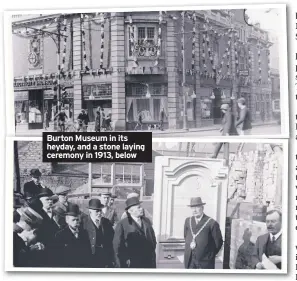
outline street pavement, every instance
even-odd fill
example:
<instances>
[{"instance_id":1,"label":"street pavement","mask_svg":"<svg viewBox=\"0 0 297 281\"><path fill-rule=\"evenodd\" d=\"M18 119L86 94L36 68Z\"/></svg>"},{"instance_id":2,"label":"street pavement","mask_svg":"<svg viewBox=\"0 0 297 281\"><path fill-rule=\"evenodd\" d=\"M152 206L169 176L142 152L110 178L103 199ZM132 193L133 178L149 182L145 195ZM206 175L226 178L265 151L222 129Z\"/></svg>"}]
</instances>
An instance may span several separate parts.
<instances>
[{"instance_id":1,"label":"street pavement","mask_svg":"<svg viewBox=\"0 0 297 281\"><path fill-rule=\"evenodd\" d=\"M212 127L204 127L195 129L183 130L184 129L166 130L162 131L158 130L153 130L152 133L153 137L169 138L180 137L208 137L219 136L221 135L219 131L220 126L216 125ZM274 123L270 123L266 124L254 124L252 131L252 136L257 136L273 135L280 136L281 132L281 126ZM42 136L42 132L54 132L52 125L47 131L43 129L38 130L28 130L28 125L18 125L16 129L16 136ZM93 126L90 126L90 131L92 131ZM251 136L248 136L249 139ZM148 132L147 130L144 132ZM136 131L139 132L141 131Z\"/></svg>"}]
</instances>

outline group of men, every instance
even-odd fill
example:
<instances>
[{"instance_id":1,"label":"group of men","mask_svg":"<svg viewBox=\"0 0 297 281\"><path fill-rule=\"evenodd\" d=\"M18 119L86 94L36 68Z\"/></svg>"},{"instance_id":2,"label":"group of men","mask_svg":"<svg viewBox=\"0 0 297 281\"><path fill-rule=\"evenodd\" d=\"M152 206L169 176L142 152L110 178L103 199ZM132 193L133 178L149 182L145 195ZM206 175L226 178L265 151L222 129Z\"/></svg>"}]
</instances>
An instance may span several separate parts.
<instances>
[{"instance_id":1,"label":"group of men","mask_svg":"<svg viewBox=\"0 0 297 281\"><path fill-rule=\"evenodd\" d=\"M35 168L31 172L32 180L24 184L24 195L27 203L23 206L15 206L13 235L14 247L14 267L48 267L121 268L156 268L156 238L151 219L147 216L137 193L132 193L127 196L124 214L119 218L111 203L115 198L111 193L107 192L102 193L100 199L94 197L88 201L87 212L85 213L80 210L79 206L68 201L68 194L71 190L64 186L60 186L55 190L55 194L48 188L42 185L40 181L41 172ZM185 249L184 254L184 268L189 269L214 269L216 256L224 245L219 223L204 213L204 203L200 197L193 197L189 205L192 211L192 216L185 219L184 228ZM262 263L263 254L280 269L281 265L281 212L273 210L267 213L266 221L268 233L258 238L251 257L249 268L264 269L266 265ZM238 252L246 250L246 244ZM243 258L248 258L244 253Z\"/></svg>"},{"instance_id":2,"label":"group of men","mask_svg":"<svg viewBox=\"0 0 297 281\"><path fill-rule=\"evenodd\" d=\"M42 185L40 181L41 174L38 169L33 169L31 172L32 180L24 184L24 191L25 203L23 207L15 205L13 238L14 242L14 266L19 267L74 267L97 268L127 267L136 268L156 268L155 250L156 246L156 237L150 220L145 216L138 195L134 193L127 197L125 211L120 220L111 203L115 198L110 192L101 193L100 199L94 197L88 201L87 212L85 213L80 210L79 206L68 201L68 194L71 190L64 186L59 186L54 193L48 188Z\"/></svg>"}]
</instances>

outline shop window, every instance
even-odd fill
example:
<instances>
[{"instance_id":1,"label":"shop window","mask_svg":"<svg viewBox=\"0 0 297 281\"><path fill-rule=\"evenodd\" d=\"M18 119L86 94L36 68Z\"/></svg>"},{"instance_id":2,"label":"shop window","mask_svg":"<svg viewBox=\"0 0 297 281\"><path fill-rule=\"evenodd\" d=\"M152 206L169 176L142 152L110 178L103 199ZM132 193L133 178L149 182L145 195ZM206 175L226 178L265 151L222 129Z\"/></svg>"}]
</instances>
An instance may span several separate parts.
<instances>
[{"instance_id":1,"label":"shop window","mask_svg":"<svg viewBox=\"0 0 297 281\"><path fill-rule=\"evenodd\" d=\"M272 105L273 111L280 111L280 101L278 98L277 100L273 100Z\"/></svg>"},{"instance_id":2,"label":"shop window","mask_svg":"<svg viewBox=\"0 0 297 281\"><path fill-rule=\"evenodd\" d=\"M207 97L201 97L201 118L204 119L211 119L212 117L212 101Z\"/></svg>"}]
</instances>

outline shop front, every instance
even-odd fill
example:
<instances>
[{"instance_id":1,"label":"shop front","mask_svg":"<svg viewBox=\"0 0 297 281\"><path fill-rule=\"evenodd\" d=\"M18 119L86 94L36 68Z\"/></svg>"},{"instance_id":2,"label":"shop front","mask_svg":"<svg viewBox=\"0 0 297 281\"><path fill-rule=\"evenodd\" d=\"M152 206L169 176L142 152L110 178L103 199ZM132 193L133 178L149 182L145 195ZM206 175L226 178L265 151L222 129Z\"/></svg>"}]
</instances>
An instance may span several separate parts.
<instances>
[{"instance_id":1,"label":"shop front","mask_svg":"<svg viewBox=\"0 0 297 281\"><path fill-rule=\"evenodd\" d=\"M112 112L112 84L110 83L99 83L97 84L87 84L83 85L83 94L82 109L86 110L89 116L90 122L94 122L96 117L96 111L97 111L99 107L104 110L105 115L113 113Z\"/></svg>"},{"instance_id":2,"label":"shop front","mask_svg":"<svg viewBox=\"0 0 297 281\"><path fill-rule=\"evenodd\" d=\"M27 126L29 130L40 129L44 129L45 118L48 118L48 122L53 121L54 117L57 112L57 92L53 91L54 85L52 80L34 80L30 81L14 82L14 94L15 102L14 100L15 109L16 117L15 115L17 125L23 125ZM73 87L68 85L68 88L66 88L66 94L64 98L62 103L66 110L67 116L71 118L72 113L73 109Z\"/></svg>"},{"instance_id":3,"label":"shop front","mask_svg":"<svg viewBox=\"0 0 297 281\"><path fill-rule=\"evenodd\" d=\"M144 125L143 129L147 129L151 125L155 126L160 124L162 118L163 116L163 121L165 129L168 123L168 103L167 86L166 84L156 83L149 84L143 83L126 83L126 114L127 130L133 130L135 127L139 119L140 114Z\"/></svg>"}]
</instances>

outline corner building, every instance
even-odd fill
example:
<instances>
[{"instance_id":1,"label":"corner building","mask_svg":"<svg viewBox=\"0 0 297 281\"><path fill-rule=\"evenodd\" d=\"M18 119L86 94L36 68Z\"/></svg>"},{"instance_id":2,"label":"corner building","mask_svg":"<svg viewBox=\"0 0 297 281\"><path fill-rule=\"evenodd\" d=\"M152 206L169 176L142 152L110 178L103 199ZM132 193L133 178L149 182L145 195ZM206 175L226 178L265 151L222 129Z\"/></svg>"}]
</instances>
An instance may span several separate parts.
<instances>
[{"instance_id":1,"label":"corner building","mask_svg":"<svg viewBox=\"0 0 297 281\"><path fill-rule=\"evenodd\" d=\"M220 106L224 100L235 100L240 97L245 97L255 122L261 118L261 112L265 111L267 121L271 116L271 90L269 50L272 44L267 33L258 26L249 26L245 23L243 10L204 10L200 11L136 12L124 13L47 15L33 16L13 16L13 46L14 88L16 117L19 126L26 126L30 129L43 128L45 109L49 112L51 122L56 111L58 101L65 94L63 104L70 118L76 119L82 108L87 109L91 121L95 120L95 114L98 107L104 108L105 113L111 113L116 130L132 130L141 112L145 126L160 122L161 110L165 112L165 128L178 129L186 126L191 128L214 125L220 122L221 117ZM236 108L234 101L234 113Z\"/></svg>"}]
</instances>

